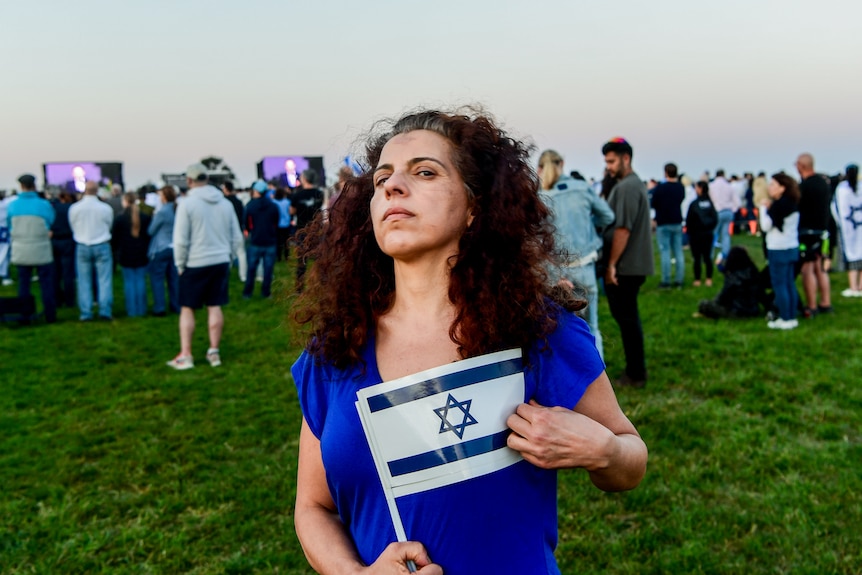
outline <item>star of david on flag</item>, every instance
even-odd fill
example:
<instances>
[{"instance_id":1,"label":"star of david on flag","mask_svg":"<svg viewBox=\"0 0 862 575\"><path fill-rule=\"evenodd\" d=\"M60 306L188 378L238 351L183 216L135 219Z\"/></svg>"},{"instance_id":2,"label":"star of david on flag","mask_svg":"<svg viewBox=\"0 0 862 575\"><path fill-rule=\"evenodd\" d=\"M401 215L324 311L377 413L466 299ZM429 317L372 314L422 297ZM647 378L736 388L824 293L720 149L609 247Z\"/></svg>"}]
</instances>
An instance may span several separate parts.
<instances>
[{"instance_id":1,"label":"star of david on flag","mask_svg":"<svg viewBox=\"0 0 862 575\"><path fill-rule=\"evenodd\" d=\"M521 349L512 349L452 363L403 378L368 387L357 392L357 408L387 500L399 541L407 540L395 502L396 498L448 485L497 471L520 461L521 455L507 447L508 429L505 421L526 398Z\"/></svg>"},{"instance_id":2,"label":"star of david on flag","mask_svg":"<svg viewBox=\"0 0 862 575\"><path fill-rule=\"evenodd\" d=\"M460 440L463 438L464 428L469 425L473 425L478 423L474 417L469 412L472 400L461 402L458 401L449 393L445 407L434 409L435 413L441 418L441 421L439 433L444 433L450 431L456 434ZM449 412L450 408L460 413L462 417L461 423L453 424L449 419ZM453 415L455 418L459 415Z\"/></svg>"}]
</instances>

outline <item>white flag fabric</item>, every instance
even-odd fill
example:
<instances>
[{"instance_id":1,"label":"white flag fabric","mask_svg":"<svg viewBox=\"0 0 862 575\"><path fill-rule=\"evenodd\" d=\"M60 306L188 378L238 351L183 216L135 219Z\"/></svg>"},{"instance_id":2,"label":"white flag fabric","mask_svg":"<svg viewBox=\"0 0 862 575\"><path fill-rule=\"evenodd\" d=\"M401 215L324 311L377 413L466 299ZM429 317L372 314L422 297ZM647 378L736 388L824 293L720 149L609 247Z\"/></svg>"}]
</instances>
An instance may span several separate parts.
<instances>
[{"instance_id":1,"label":"white flag fabric","mask_svg":"<svg viewBox=\"0 0 862 575\"><path fill-rule=\"evenodd\" d=\"M506 442L509 432L506 420L524 400L525 389L521 349L512 349L452 363L406 377L365 388L357 392L357 407L391 510L394 510L394 498L443 486L487 474L514 464L522 459L519 453L508 448ZM393 515L396 526L401 521Z\"/></svg>"}]
</instances>

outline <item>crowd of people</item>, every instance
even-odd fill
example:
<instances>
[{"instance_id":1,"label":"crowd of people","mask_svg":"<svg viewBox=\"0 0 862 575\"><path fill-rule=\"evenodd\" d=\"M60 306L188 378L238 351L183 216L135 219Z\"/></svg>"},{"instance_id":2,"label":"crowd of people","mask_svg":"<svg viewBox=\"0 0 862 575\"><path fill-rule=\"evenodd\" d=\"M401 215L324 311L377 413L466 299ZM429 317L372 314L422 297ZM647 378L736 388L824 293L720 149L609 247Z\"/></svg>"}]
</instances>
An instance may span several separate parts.
<instances>
[{"instance_id":1,"label":"crowd of people","mask_svg":"<svg viewBox=\"0 0 862 575\"><path fill-rule=\"evenodd\" d=\"M862 297L862 194L858 193L858 166L849 164L844 174L831 177L815 172L813 155L802 153L796 162L799 180L784 173L728 176L719 168L713 178L705 172L696 182L681 174L674 162L664 165L664 179L643 182L631 169L632 147L619 137L605 144L606 175L603 181L588 182L576 171L563 174L563 159L554 149L541 152L537 168L541 196L556 216L557 244L568 257L556 272L556 281L569 288L580 286L589 302L585 313L601 355L603 347L595 304L601 286L607 295L611 314L620 326L626 360L625 372L613 383L618 387L644 387L647 377L643 351L643 336L637 303L638 291L652 271L653 234L659 251L660 289L683 288L685 280L685 245L691 250L693 287L712 286L716 267L725 275L721 291L715 298L702 300L697 315L712 317L766 317L768 328L786 330L798 327L798 315L808 318L833 312L829 274L833 267L847 268L850 287L840 293L845 297ZM759 271L745 248L730 244L734 233L762 236L762 250L769 265ZM795 282L800 276L804 297L799 296ZM836 246L840 246L840 255L834 267Z\"/></svg>"},{"instance_id":2,"label":"crowd of people","mask_svg":"<svg viewBox=\"0 0 862 575\"><path fill-rule=\"evenodd\" d=\"M177 369L192 368L191 339L194 329L194 310L207 306L210 343L206 356L211 365L220 365L219 347L223 318L220 307L228 301L229 268L234 264L244 285L243 298L252 298L256 279L262 281L261 295L269 298L277 261L288 261L294 235L308 225L324 206L324 192L318 185L318 174L310 168L301 174L297 189L284 189L272 182L256 181L250 188L252 199L244 204L232 182L224 182L219 189L208 182L206 166L195 164L186 169L187 188L165 186L153 193L159 200L146 202L146 189L126 193L116 184L105 198L96 182L87 181L82 195L62 191L53 197L37 191L35 176L26 173L19 178L20 193L0 200L0 244L6 244L0 254L0 274L4 285L12 285L12 266L17 267L18 299L23 309L33 310L31 288L34 276L39 281L43 314L47 324L57 321L57 306L78 307L80 322L110 321L114 318L113 285L116 267L120 267L126 314L130 317L180 315L180 353L167 364ZM298 250L296 290L301 293L306 256ZM148 282L153 306L148 305Z\"/></svg>"},{"instance_id":3,"label":"crowd of people","mask_svg":"<svg viewBox=\"0 0 862 575\"><path fill-rule=\"evenodd\" d=\"M622 332L627 366L617 385L641 387L647 379L636 294L652 269L652 230L659 251L661 289L683 287L685 275L684 245L690 249L695 287L713 285L714 268L724 271L728 291L700 304L700 313L714 318L753 315L750 301L727 303L732 294L754 290L772 329L792 329L798 326L797 316L809 317L832 312L829 274L839 245L839 267L846 267L850 286L840 294L845 297L862 297L862 204L858 190L858 166L849 165L845 174L829 177L815 172L812 154L801 154L796 161L799 181L781 172L768 179L765 173L727 176L722 169L693 181L670 162L664 166L664 179L643 181L631 170L632 146L621 138L605 145L607 170L603 181L587 183L578 172L564 173L562 156L552 149L543 151L536 166L541 197L554 213L559 248L570 257L556 273L561 284L584 291L588 304L584 310L601 356L604 347L598 324L597 301L602 288ZM117 184L105 198L94 181L87 183L80 197L64 191L46 200L36 189L35 177L26 173L19 180L21 192L0 202L0 232L0 244L12 244L0 262L0 279L10 285L10 262L18 267L19 296L28 297L33 279L40 281L45 321L56 322L56 306L79 307L81 321L112 319L114 269L121 268L126 313L133 317L180 313L180 275L175 254L175 225L178 208L195 186L190 178L188 191L169 186L156 190L124 193ZM277 262L287 261L296 231L305 228L324 206L324 194L312 169L299 176L296 189L283 189L278 182L256 181L244 194L229 181L210 191L210 201L225 199L231 205L244 241L219 258L237 267L245 298L251 298L258 281L262 297L270 297ZM733 232L762 234L768 269L750 276L745 289L737 290L741 272L727 263ZM297 251L295 292L303 290L307 256ZM208 251L213 229L195 229L200 237L194 251ZM344 168L331 192L332 201L353 172ZM800 275L804 297L800 297L794 284ZM153 305L148 307L147 282ZM182 225L180 235L192 233Z\"/></svg>"},{"instance_id":4,"label":"crowd of people","mask_svg":"<svg viewBox=\"0 0 862 575\"><path fill-rule=\"evenodd\" d=\"M214 186L201 163L186 169L186 189L160 188L156 203L116 188L109 198L100 198L96 182L87 182L82 196L40 197L32 174L19 177L21 193L0 203L0 240L9 240L21 299L29 298L33 273L40 281L45 321L55 322L57 305L78 306L80 321L112 320L114 264L120 267L128 316L179 314L179 352L166 364L179 371L194 368L195 310L207 307L207 363L218 368L230 269L236 265L244 298L252 298L259 276L261 297L270 298L277 263L296 257L296 321L309 327L310 339L292 371L302 412L295 517L297 533L310 564L322 574L367 566L404 573L480 572L559 573L552 555L557 541L556 469L585 469L596 487L610 491L633 489L643 479L647 448L617 402L614 389L646 386L648 374L638 297L647 277L654 274L654 239L660 256L660 290L685 288L685 244L692 252L694 287L712 286L715 267L725 275L719 296L700 302L700 314L711 317L768 317L768 328L786 330L797 328L799 318L832 313L829 273L837 244L850 280L843 297L862 297L862 203L856 165L834 179L817 173L810 153L797 157L799 180L784 173L726 177L723 169L692 182L673 162L665 165L662 181L645 181L632 169L633 145L619 137L603 144L604 179L590 184L578 172L565 173L563 156L546 149L531 166L529 147L510 137L486 115L420 111L379 126L366 143L366 173L342 172L327 206L314 169L301 172L296 189L283 189L276 182L255 181L244 203L231 181ZM465 394L470 382L433 376L410 387L419 399L449 394L442 407L428 410L431 436L453 432L439 450L418 454L431 467L505 448L519 456L500 468L478 463L461 479L393 500L382 487L379 454L370 450L357 406L358 391L505 350L519 350L524 402L511 413L481 412L504 423L503 439L463 437L465 426L479 423ZM613 381L606 373L597 309L602 290L621 334L626 365ZM731 236L741 231L761 236L769 271L758 270L746 248L732 244ZM471 529L457 514L439 512L443 507L470 508L488 520L482 530ZM380 396L379 410L413 399L397 388ZM464 416L459 427L446 418L455 408ZM519 495L502 512L498 502L512 492ZM0 257L0 277L12 281ZM804 297L799 298L795 281L801 275ZM147 277L154 305L148 311Z\"/></svg>"}]
</instances>

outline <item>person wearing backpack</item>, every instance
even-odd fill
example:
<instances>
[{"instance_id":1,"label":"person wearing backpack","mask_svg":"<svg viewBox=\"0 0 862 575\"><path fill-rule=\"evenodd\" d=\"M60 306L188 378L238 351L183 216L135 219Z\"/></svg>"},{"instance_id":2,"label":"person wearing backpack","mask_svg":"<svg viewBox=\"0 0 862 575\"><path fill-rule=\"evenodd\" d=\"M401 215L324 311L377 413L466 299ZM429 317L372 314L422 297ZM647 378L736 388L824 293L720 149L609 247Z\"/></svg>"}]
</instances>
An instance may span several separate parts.
<instances>
[{"instance_id":1,"label":"person wearing backpack","mask_svg":"<svg viewBox=\"0 0 862 575\"><path fill-rule=\"evenodd\" d=\"M701 286L701 265L704 264L706 269L706 286L712 287L713 265L711 257L715 229L718 223L718 215L709 195L709 184L705 181L699 181L696 185L698 197L689 207L686 218L686 227L689 238L691 254L693 259L694 286Z\"/></svg>"}]
</instances>

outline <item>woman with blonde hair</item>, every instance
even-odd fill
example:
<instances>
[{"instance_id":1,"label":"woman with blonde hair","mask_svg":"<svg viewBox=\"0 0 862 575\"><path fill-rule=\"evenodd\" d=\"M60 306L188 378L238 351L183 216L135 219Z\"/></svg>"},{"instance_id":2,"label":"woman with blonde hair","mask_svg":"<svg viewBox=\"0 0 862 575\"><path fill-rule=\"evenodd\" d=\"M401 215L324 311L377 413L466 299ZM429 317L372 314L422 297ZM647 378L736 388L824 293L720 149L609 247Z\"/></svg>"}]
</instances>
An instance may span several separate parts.
<instances>
[{"instance_id":1,"label":"woman with blonde hair","mask_svg":"<svg viewBox=\"0 0 862 575\"><path fill-rule=\"evenodd\" d=\"M616 217L605 200L599 197L587 183L564 174L562 156L553 149L543 151L539 159L537 172L540 180L540 197L552 211L558 247L565 257L556 279L571 290L577 286L585 290L587 298L586 316L599 353L603 357L602 337L598 325L598 288L596 276L596 264L603 241L596 232L597 227L602 228L612 223Z\"/></svg>"},{"instance_id":2,"label":"woman with blonde hair","mask_svg":"<svg viewBox=\"0 0 862 575\"><path fill-rule=\"evenodd\" d=\"M150 217L141 211L138 202L138 194L134 192L128 192L122 196L123 212L115 219L112 236L119 254L119 264L122 270L124 291L127 314L131 317L145 316L147 308L146 283L146 272L149 261L147 255L150 237L148 231Z\"/></svg>"}]
</instances>

